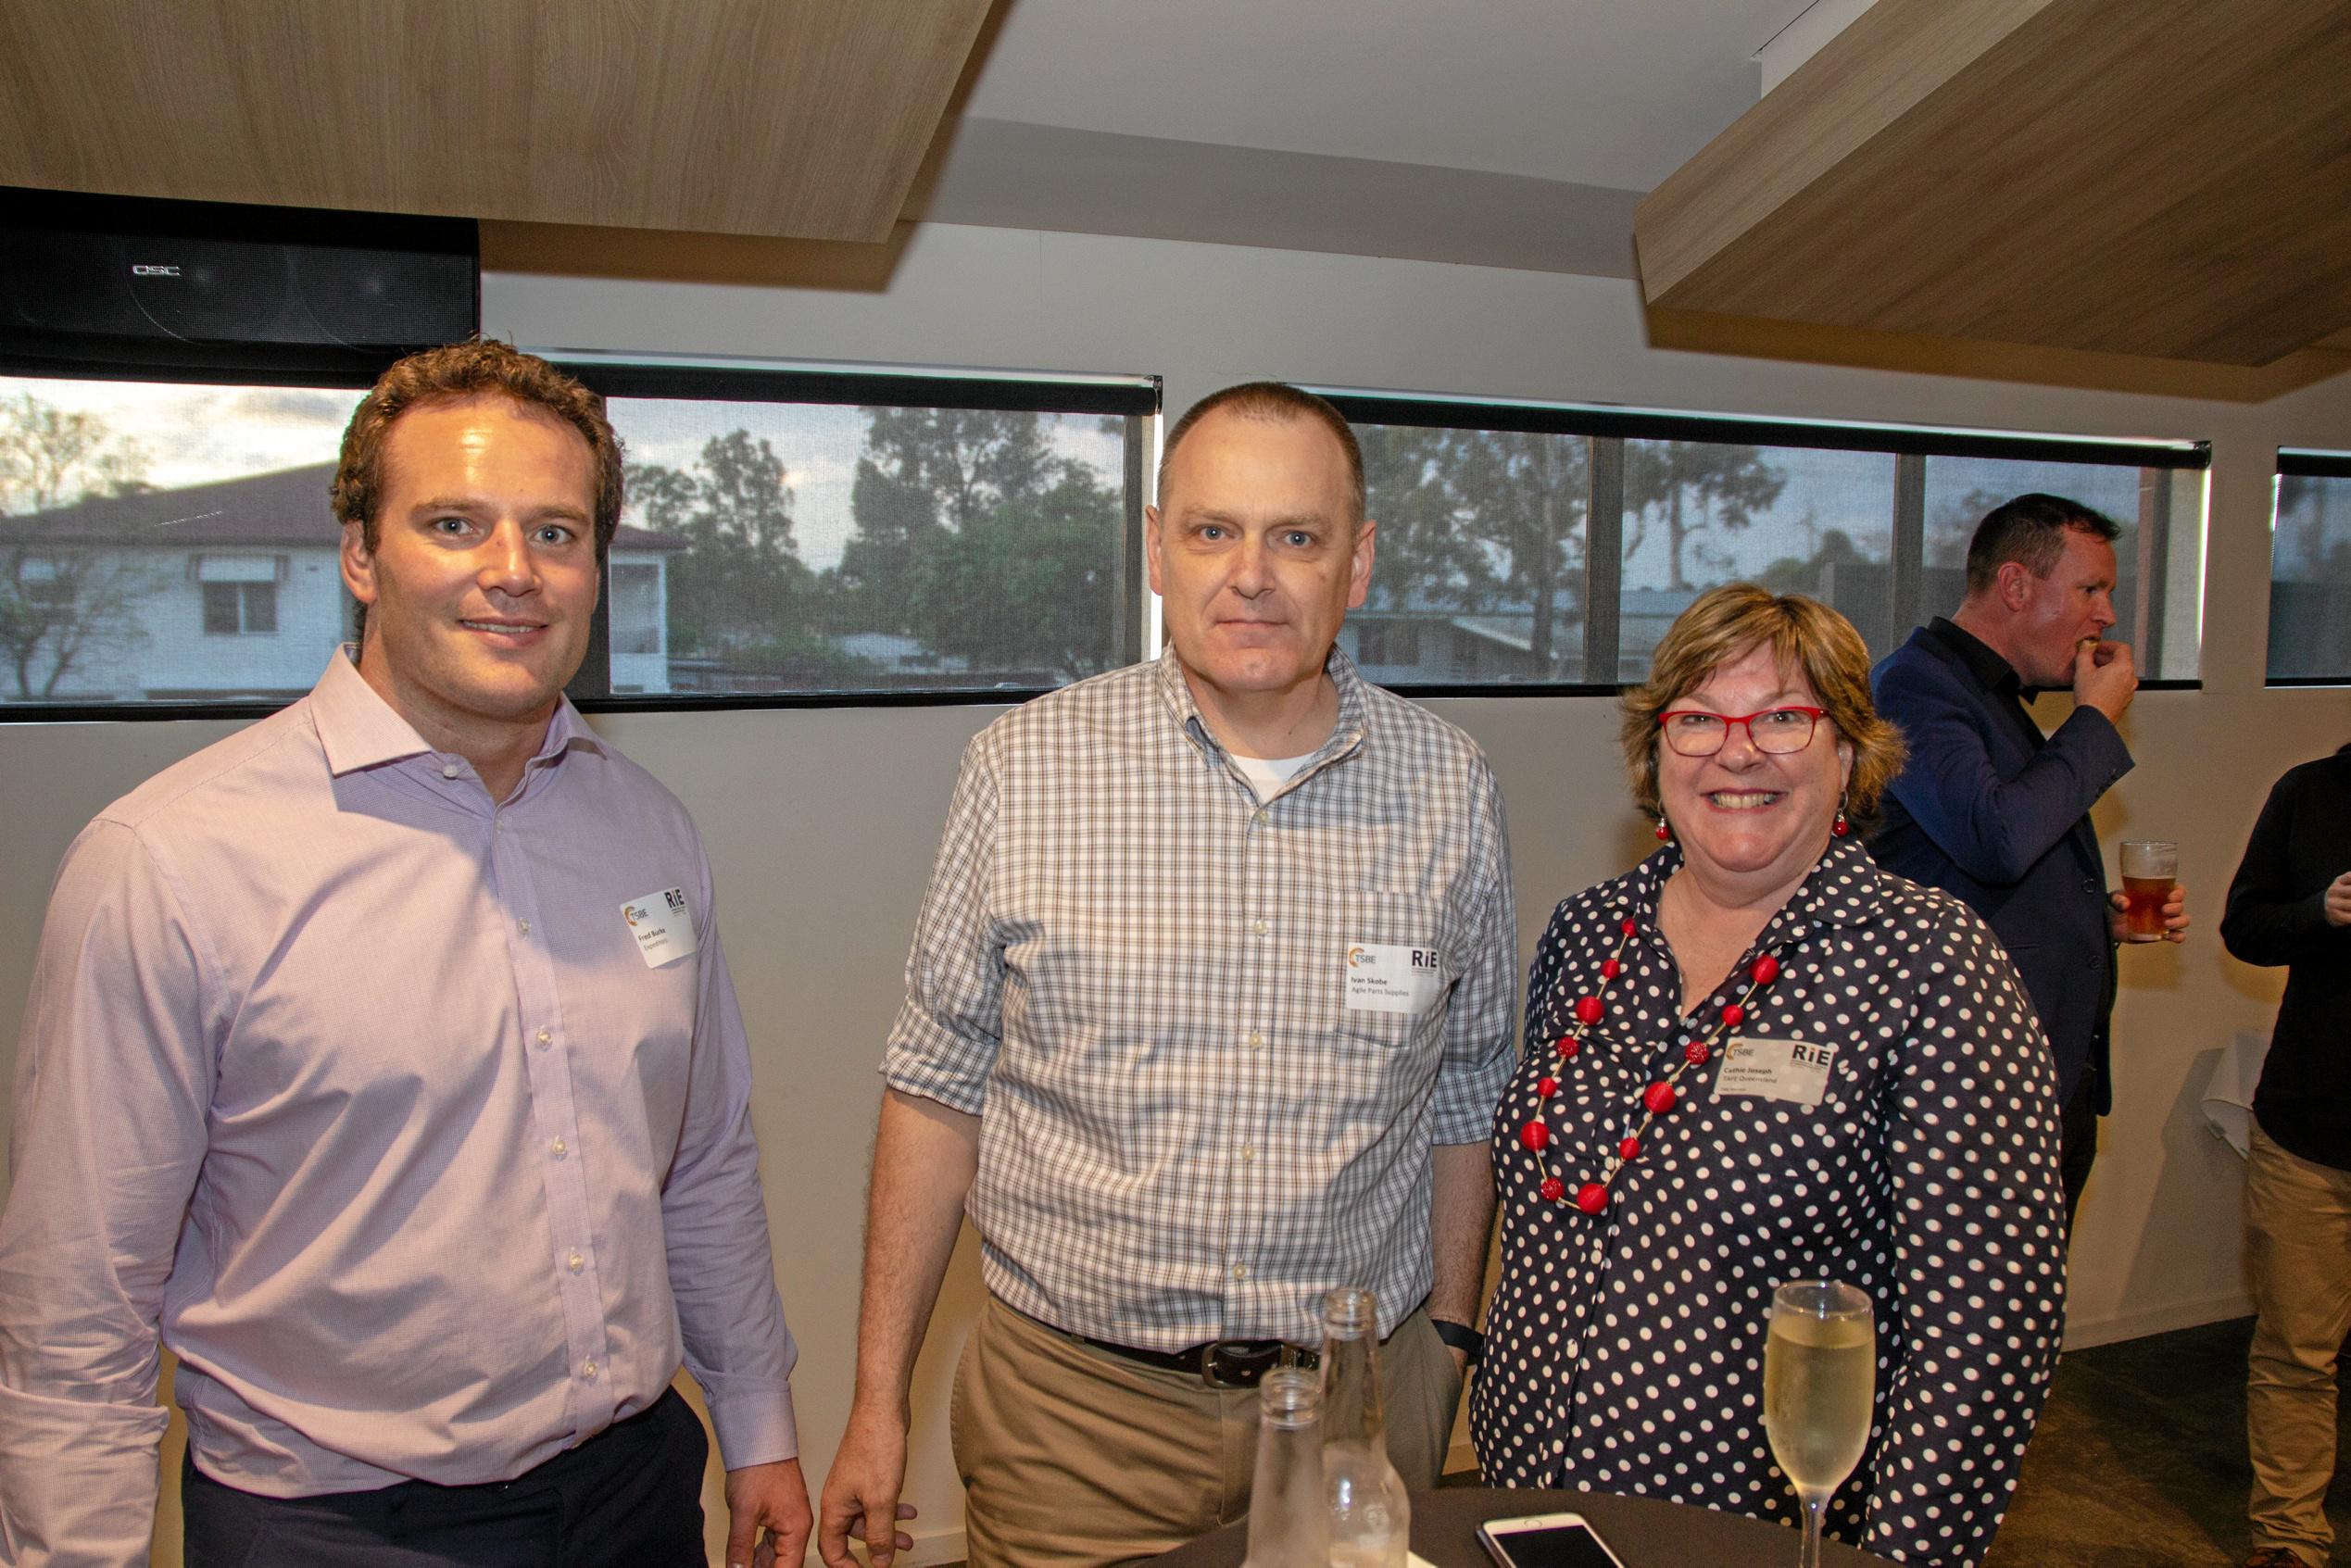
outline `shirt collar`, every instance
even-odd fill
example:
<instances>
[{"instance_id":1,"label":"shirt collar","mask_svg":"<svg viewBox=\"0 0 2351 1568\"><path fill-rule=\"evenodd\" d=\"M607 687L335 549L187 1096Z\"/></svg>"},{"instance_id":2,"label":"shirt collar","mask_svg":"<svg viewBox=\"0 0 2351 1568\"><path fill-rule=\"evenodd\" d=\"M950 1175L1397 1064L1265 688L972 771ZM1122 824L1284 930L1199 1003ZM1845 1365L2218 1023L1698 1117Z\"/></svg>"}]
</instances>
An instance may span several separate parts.
<instances>
[{"instance_id":1,"label":"shirt collar","mask_svg":"<svg viewBox=\"0 0 2351 1568\"><path fill-rule=\"evenodd\" d=\"M331 772L337 776L393 761L432 753L434 749L358 672L357 645L339 646L308 698L310 714ZM541 745L531 760L533 766L554 760L575 743L599 750L602 745L567 698L560 698Z\"/></svg>"},{"instance_id":2,"label":"shirt collar","mask_svg":"<svg viewBox=\"0 0 2351 1568\"><path fill-rule=\"evenodd\" d=\"M1754 945L1759 951L1779 948L1816 929L1864 925L1875 919L1884 900L1883 873L1856 837L1834 839L1798 887L1766 924ZM1628 876L1612 919L1632 921L1637 930L1663 943L1656 927L1657 902L1666 883L1684 860L1678 841L1665 845L1648 858Z\"/></svg>"},{"instance_id":3,"label":"shirt collar","mask_svg":"<svg viewBox=\"0 0 2351 1568\"><path fill-rule=\"evenodd\" d=\"M2005 659L1981 640L1946 618L1938 616L1930 621L1927 630L1964 664L1983 687L1998 695L2025 696L2020 675Z\"/></svg>"},{"instance_id":4,"label":"shirt collar","mask_svg":"<svg viewBox=\"0 0 2351 1568\"><path fill-rule=\"evenodd\" d=\"M1319 765L1352 752L1364 741L1366 726L1365 684L1349 656L1334 643L1324 666L1338 691L1339 708L1331 734L1317 747L1300 774L1301 778ZM1157 660L1157 678L1175 721L1195 746L1213 752L1223 750L1201 714L1171 641Z\"/></svg>"}]
</instances>

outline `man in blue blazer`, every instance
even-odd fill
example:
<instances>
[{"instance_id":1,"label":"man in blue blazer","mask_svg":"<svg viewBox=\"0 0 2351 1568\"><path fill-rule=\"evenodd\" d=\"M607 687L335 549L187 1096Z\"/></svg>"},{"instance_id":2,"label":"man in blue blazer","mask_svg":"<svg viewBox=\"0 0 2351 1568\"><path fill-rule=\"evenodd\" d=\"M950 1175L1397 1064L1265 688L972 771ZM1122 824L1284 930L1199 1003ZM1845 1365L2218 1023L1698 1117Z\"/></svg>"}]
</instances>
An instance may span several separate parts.
<instances>
[{"instance_id":1,"label":"man in blue blazer","mask_svg":"<svg viewBox=\"0 0 2351 1568\"><path fill-rule=\"evenodd\" d=\"M2063 1176L2069 1226L2096 1150L2096 1120L2109 1110L2108 1025L2115 984L2113 942L2122 939L2119 895L2109 896L2090 808L2134 762L2115 724L2132 698L2138 680L2129 646L2104 640L2112 624L2118 524L2085 505L2032 493L1997 507L1981 521L1968 546L1966 597L1955 615L1922 627L1872 671L1877 709L1905 731L1910 759L1886 797L1871 851L1882 865L1917 882L1950 890L1983 916L2008 951L2030 995L2055 1055L2062 1103ZM2072 688L2074 712L2045 737L2024 705L2040 688ZM2176 889L2166 911L2169 940L2183 939L2183 896Z\"/></svg>"}]
</instances>

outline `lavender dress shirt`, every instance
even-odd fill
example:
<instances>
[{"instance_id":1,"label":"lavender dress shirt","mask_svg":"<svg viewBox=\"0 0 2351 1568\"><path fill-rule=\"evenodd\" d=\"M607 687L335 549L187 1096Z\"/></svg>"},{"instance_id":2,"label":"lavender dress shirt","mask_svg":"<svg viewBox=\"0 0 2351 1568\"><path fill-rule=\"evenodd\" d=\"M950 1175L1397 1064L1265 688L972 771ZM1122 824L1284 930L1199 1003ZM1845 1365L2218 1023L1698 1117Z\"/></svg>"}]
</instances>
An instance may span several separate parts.
<instances>
[{"instance_id":1,"label":"lavender dress shirt","mask_svg":"<svg viewBox=\"0 0 2351 1568\"><path fill-rule=\"evenodd\" d=\"M777 1295L748 1106L748 1047L714 922L710 868L681 803L561 706L514 794L497 803L463 759L433 751L338 656L308 697L164 771L100 814L70 847L52 896L19 1044L8 1198L0 1224L0 1561L57 1567L145 1562L157 1489L158 1335L182 1361L175 1385L197 1466L220 1482L271 1497L510 1478L657 1400L684 1360L705 1392L729 1468L794 1456L793 1347ZM699 949L650 964L624 911L675 890L686 900Z\"/></svg>"}]
</instances>

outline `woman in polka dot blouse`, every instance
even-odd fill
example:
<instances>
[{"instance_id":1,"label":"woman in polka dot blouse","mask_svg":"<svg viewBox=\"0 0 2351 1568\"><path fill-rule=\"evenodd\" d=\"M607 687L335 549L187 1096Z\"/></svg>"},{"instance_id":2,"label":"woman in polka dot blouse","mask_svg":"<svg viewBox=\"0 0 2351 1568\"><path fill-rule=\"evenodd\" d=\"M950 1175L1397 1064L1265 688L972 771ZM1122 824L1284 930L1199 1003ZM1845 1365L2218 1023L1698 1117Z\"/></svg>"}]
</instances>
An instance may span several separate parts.
<instances>
[{"instance_id":1,"label":"woman in polka dot blouse","mask_svg":"<svg viewBox=\"0 0 2351 1568\"><path fill-rule=\"evenodd\" d=\"M1735 583L1700 596L1659 645L1650 683L1626 698L1625 742L1637 797L1667 841L1639 868L1561 903L1531 964L1524 1061L1497 1112L1493 1147L1502 1217L1502 1269L1471 1406L1472 1434L1489 1483L1653 1496L1795 1523L1798 1502L1772 1459L1762 1421L1766 1319L1776 1285L1824 1276L1854 1284L1875 1301L1878 1352L1873 1431L1862 1462L1830 1505L1829 1533L1898 1561L1960 1568L1980 1563L2005 1507L2058 1351L2065 1256L2053 1060L2009 960L1967 907L1877 868L1854 835L1903 761L1899 734L1870 709L1866 647L1848 621L1817 602Z\"/></svg>"}]
</instances>

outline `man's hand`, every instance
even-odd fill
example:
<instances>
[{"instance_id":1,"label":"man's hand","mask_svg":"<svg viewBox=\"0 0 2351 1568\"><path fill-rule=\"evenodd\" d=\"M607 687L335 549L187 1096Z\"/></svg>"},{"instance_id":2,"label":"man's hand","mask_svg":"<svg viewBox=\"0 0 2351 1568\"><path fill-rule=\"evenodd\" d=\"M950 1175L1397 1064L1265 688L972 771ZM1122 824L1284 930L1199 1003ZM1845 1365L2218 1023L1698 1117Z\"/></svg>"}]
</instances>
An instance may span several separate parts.
<instances>
[{"instance_id":1,"label":"man's hand","mask_svg":"<svg viewBox=\"0 0 2351 1568\"><path fill-rule=\"evenodd\" d=\"M2351 872L2346 872L2332 881L2326 890L2323 904L2324 916L2329 924L2338 927L2351 926Z\"/></svg>"},{"instance_id":2,"label":"man's hand","mask_svg":"<svg viewBox=\"0 0 2351 1568\"><path fill-rule=\"evenodd\" d=\"M963 1205L977 1168L980 1117L894 1088L884 1092L870 1182L856 1378L849 1419L822 1490L818 1546L827 1568L853 1568L847 1541L852 1534L865 1542L873 1564L884 1568L913 1542L894 1525L916 1512L899 1501L904 1475L913 1366L962 1223Z\"/></svg>"},{"instance_id":3,"label":"man's hand","mask_svg":"<svg viewBox=\"0 0 2351 1568\"><path fill-rule=\"evenodd\" d=\"M811 1523L811 1507L798 1461L795 1458L726 1471L724 1487L730 1521L724 1561L728 1568L773 1568L780 1562L787 1568L796 1568L803 1561Z\"/></svg>"},{"instance_id":4,"label":"man's hand","mask_svg":"<svg viewBox=\"0 0 2351 1568\"><path fill-rule=\"evenodd\" d=\"M2133 934L2127 925L2127 897L2120 890L2109 893L2109 922L2110 939L2118 943L2184 942L2190 921L2186 913L2184 886L2175 881L2163 907L2165 929L2160 935Z\"/></svg>"},{"instance_id":5,"label":"man's hand","mask_svg":"<svg viewBox=\"0 0 2351 1568\"><path fill-rule=\"evenodd\" d=\"M2118 721L2133 698L2138 682L2132 651L2128 644L2104 641L2081 645L2077 649L2074 669L2073 689L2077 703L2095 708L2111 721Z\"/></svg>"},{"instance_id":6,"label":"man's hand","mask_svg":"<svg viewBox=\"0 0 2351 1568\"><path fill-rule=\"evenodd\" d=\"M917 1510L899 1501L906 1459L905 1420L854 1411L822 1488L818 1552L828 1568L855 1568L847 1542L851 1536L866 1543L874 1568L887 1568L898 1551L912 1549L911 1537L894 1528L895 1522L914 1519Z\"/></svg>"}]
</instances>

